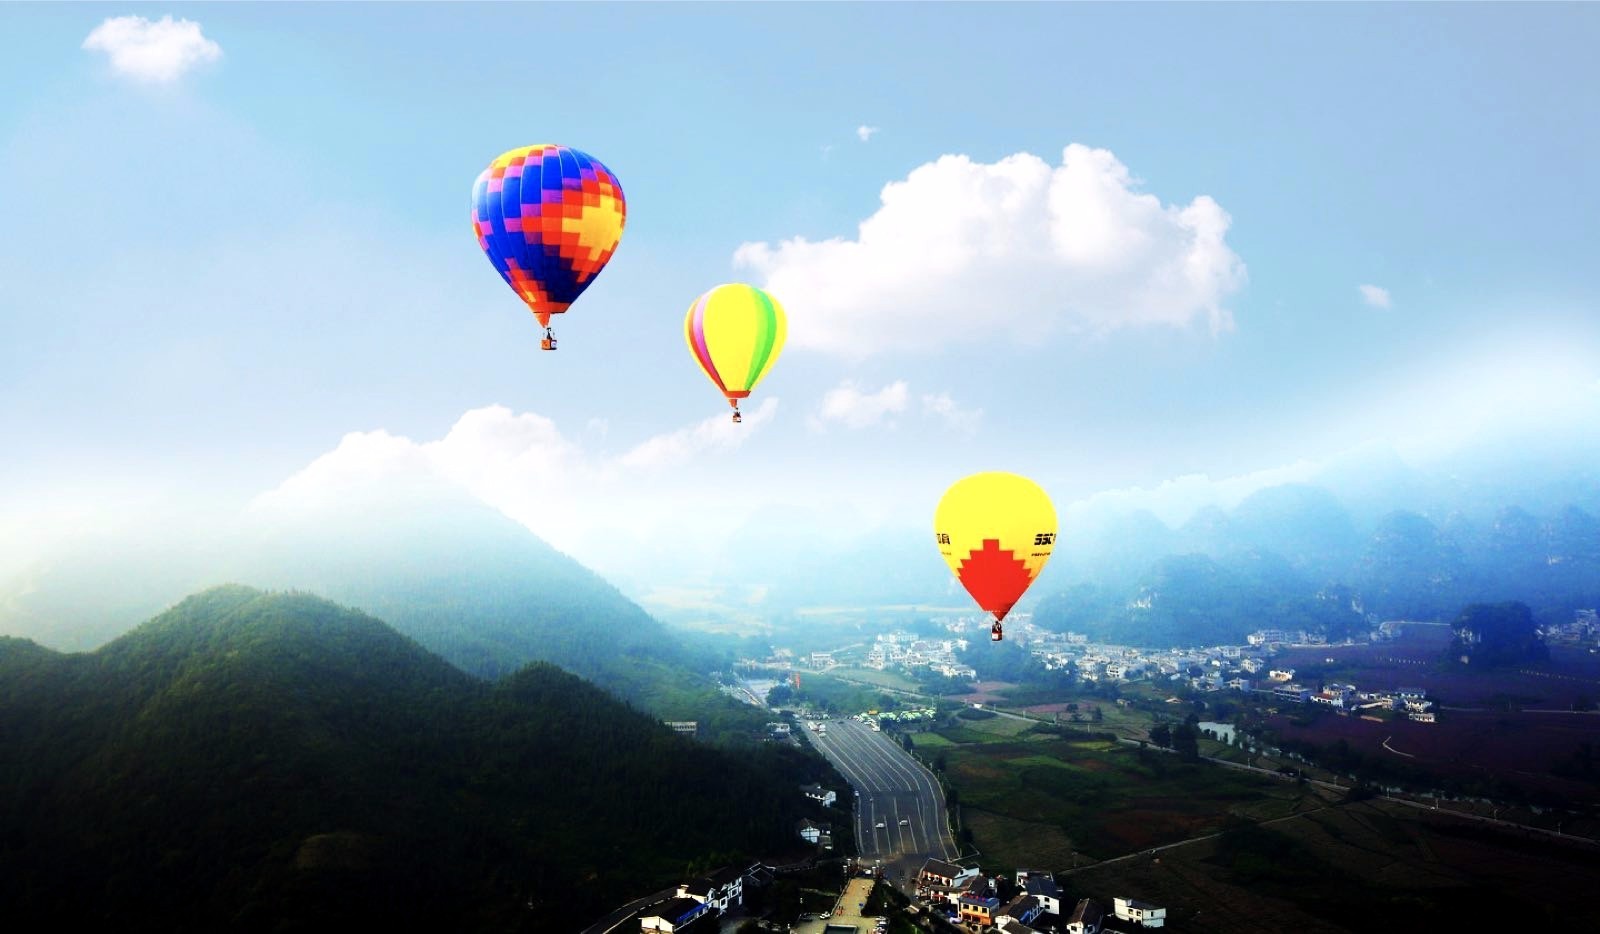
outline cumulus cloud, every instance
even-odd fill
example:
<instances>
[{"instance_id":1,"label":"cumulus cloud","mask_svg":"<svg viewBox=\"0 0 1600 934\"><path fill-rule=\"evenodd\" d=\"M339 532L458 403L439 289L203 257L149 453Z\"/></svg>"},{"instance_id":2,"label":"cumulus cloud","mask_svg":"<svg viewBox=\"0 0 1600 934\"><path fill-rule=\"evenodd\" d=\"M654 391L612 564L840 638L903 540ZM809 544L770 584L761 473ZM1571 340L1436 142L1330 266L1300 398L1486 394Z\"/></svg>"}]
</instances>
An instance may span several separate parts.
<instances>
[{"instance_id":1,"label":"cumulus cloud","mask_svg":"<svg viewBox=\"0 0 1600 934\"><path fill-rule=\"evenodd\" d=\"M852 428L863 428L879 423L889 416L905 412L910 398L906 381L896 381L873 393L862 392L853 381L847 380L825 394L812 426L820 428L824 422L840 422Z\"/></svg>"},{"instance_id":2,"label":"cumulus cloud","mask_svg":"<svg viewBox=\"0 0 1600 934\"><path fill-rule=\"evenodd\" d=\"M880 128L875 126L861 125L857 128L856 133L861 142L868 142L872 136L880 131Z\"/></svg>"},{"instance_id":3,"label":"cumulus cloud","mask_svg":"<svg viewBox=\"0 0 1600 934\"><path fill-rule=\"evenodd\" d=\"M158 21L150 21L139 15L107 18L89 34L81 45L83 49L107 53L114 71L138 80L156 83L172 83L196 66L221 59L222 49L216 42L204 36L199 24L185 19L174 20L170 15Z\"/></svg>"},{"instance_id":4,"label":"cumulus cloud","mask_svg":"<svg viewBox=\"0 0 1600 934\"><path fill-rule=\"evenodd\" d=\"M859 225L857 237L814 241L799 237L777 243L744 243L735 251L734 264L752 270L791 312L789 340L798 346L859 358L888 349L927 349L966 338L974 327L1033 340L1054 328L1098 332L1136 326L1184 326L1203 320L1213 333L1232 329L1233 319L1223 302L1245 282L1245 266L1224 240L1232 219L1215 200L1203 195L1180 207L1138 190L1138 183L1110 151L1074 144L1064 150L1060 166L1023 152L988 165L960 155L944 156L883 187L879 209Z\"/></svg>"},{"instance_id":5,"label":"cumulus cloud","mask_svg":"<svg viewBox=\"0 0 1600 934\"><path fill-rule=\"evenodd\" d=\"M1372 284L1364 284L1357 287L1364 302L1371 307L1387 309L1391 307L1391 296L1387 289Z\"/></svg>"},{"instance_id":6,"label":"cumulus cloud","mask_svg":"<svg viewBox=\"0 0 1600 934\"><path fill-rule=\"evenodd\" d=\"M710 417L693 426L651 438L628 451L618 461L623 466L636 469L651 469L683 463L699 452L711 450L728 450L740 446L755 428L771 419L777 410L777 398L768 398L752 411L744 411L742 424L733 423L729 414Z\"/></svg>"},{"instance_id":7,"label":"cumulus cloud","mask_svg":"<svg viewBox=\"0 0 1600 934\"><path fill-rule=\"evenodd\" d=\"M420 442L381 430L347 434L336 447L252 502L250 511L259 516L304 513L367 498L383 503L398 493L463 490L521 523L559 547L572 547L609 505L626 514L632 507L621 500L643 471L683 463L705 453L735 448L775 414L777 399L767 399L737 426L725 415L646 440L618 458L600 456L562 433L551 419L534 413L516 413L501 405L466 411L440 440Z\"/></svg>"}]
</instances>

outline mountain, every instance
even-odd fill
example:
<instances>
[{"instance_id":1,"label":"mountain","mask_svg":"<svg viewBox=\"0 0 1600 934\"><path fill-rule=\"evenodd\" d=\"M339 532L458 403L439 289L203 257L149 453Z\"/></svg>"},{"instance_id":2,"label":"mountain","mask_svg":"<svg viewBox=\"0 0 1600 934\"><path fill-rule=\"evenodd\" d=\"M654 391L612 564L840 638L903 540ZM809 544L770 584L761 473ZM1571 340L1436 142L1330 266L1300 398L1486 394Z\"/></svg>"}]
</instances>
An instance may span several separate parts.
<instances>
[{"instance_id":1,"label":"mountain","mask_svg":"<svg viewBox=\"0 0 1600 934\"><path fill-rule=\"evenodd\" d=\"M668 719L699 719L711 734L723 724L731 735L760 725L758 712L719 695L707 674L725 666L726 658L681 639L600 577L494 509L464 495L430 490L403 496L391 493L318 505L313 509L263 511L199 542L156 538L107 542L47 569L0 606L0 630L64 647L91 648L199 588L236 580L264 588L309 590L373 614L468 673L492 680L535 660L554 663Z\"/></svg>"},{"instance_id":2,"label":"mountain","mask_svg":"<svg viewBox=\"0 0 1600 934\"><path fill-rule=\"evenodd\" d=\"M631 894L671 881L690 861L783 853L807 805L794 786L818 778L838 782L819 759L771 747L737 757L685 739L585 682L546 664L534 664L491 685L462 672L374 618L315 597L226 586L196 595L93 653L63 655L19 639L0 640L0 890L9 919L102 922L138 929L320 929L339 923L398 924L408 928L507 930L569 928Z\"/></svg>"},{"instance_id":3,"label":"mountain","mask_svg":"<svg viewBox=\"0 0 1600 934\"><path fill-rule=\"evenodd\" d=\"M1571 621L1573 610L1600 604L1600 519L1573 504L1542 516L1512 504L1479 518L1470 510L1453 510L1436 519L1415 510L1397 510L1362 520L1325 489L1297 484L1262 489L1229 510L1205 506L1174 534L1166 554L1140 555L1140 549L1117 544L1119 528L1128 542L1155 543L1148 514L1133 512L1077 530L1092 548L1104 543L1099 561L1076 554L1083 544L1066 546L1072 561L1064 575L1046 581L1035 620L1048 628L1083 632L1100 639L1150 646L1234 641L1258 627L1302 629L1337 639L1366 633L1366 613L1385 618L1450 620L1468 603L1520 600L1529 604L1540 623Z\"/></svg>"}]
</instances>

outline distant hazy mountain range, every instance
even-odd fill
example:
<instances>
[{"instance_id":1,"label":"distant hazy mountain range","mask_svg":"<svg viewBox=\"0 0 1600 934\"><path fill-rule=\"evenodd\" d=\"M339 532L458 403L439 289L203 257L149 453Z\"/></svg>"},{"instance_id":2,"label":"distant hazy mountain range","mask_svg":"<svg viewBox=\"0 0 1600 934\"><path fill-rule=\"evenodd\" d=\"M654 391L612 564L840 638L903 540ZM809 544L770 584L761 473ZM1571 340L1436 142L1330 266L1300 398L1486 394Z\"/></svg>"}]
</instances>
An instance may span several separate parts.
<instances>
[{"instance_id":1,"label":"distant hazy mountain range","mask_svg":"<svg viewBox=\"0 0 1600 934\"><path fill-rule=\"evenodd\" d=\"M1037 609L1040 624L1141 644L1189 644L1236 640L1259 627L1303 628L1335 638L1366 628L1362 618L1451 619L1468 603L1521 599L1548 620L1571 620L1571 610L1600 603L1600 519L1575 505L1537 516L1513 505L1481 519L1457 511L1434 519L1413 511L1394 511L1366 521L1351 514L1325 489L1300 485L1262 489L1228 512L1206 508L1179 529L1170 529L1148 514L1133 513L1077 537L1065 548L1057 578L1077 578L1075 583L1049 588Z\"/></svg>"},{"instance_id":2,"label":"distant hazy mountain range","mask_svg":"<svg viewBox=\"0 0 1600 934\"><path fill-rule=\"evenodd\" d=\"M1208 504L1177 481L1169 492L1110 494L1062 505L1055 555L1018 610L1037 610L1041 623L1138 644L1162 645L1232 640L1261 625L1304 627L1336 636L1360 628L1363 616L1447 619L1468 602L1521 600L1542 619L1569 618L1570 609L1600 604L1600 441L1569 442L1559 457L1527 438L1461 456L1447 468L1413 469L1386 447L1368 446L1299 473L1303 478ZM377 614L466 670L492 677L532 660L549 660L642 703L681 691L727 656L690 645L598 576L485 505L459 494L428 494L362 499L254 518L212 542L168 536L81 548L0 590L0 629L60 648L91 648L198 588L228 581L313 590ZM890 620L872 607L970 605L939 558L928 526L896 526L860 534L820 503L816 509L772 507L760 511L725 543L722 559L700 573L663 569L653 582L634 572L631 593L667 622L771 635L818 633L814 607L858 608L858 620Z\"/></svg>"},{"instance_id":3,"label":"distant hazy mountain range","mask_svg":"<svg viewBox=\"0 0 1600 934\"><path fill-rule=\"evenodd\" d=\"M82 547L0 595L0 632L26 637L63 650L95 648L195 590L232 581L260 587L310 591L369 612L468 673L494 679L533 661L550 661L668 718L700 719L740 709L733 701L717 698L706 673L721 667L723 657L678 637L600 577L495 510L468 498L429 490L426 496L358 501L302 512L251 517L211 540L176 538L157 529L143 542L120 537L95 547Z\"/></svg>"},{"instance_id":4,"label":"distant hazy mountain range","mask_svg":"<svg viewBox=\"0 0 1600 934\"><path fill-rule=\"evenodd\" d=\"M1165 645L1234 640L1260 626L1302 627L1336 637L1365 628L1364 617L1450 619L1468 602L1522 600L1545 620L1570 619L1570 610L1600 604L1600 454L1592 441L1545 463L1537 446L1511 444L1462 456L1447 469L1415 470L1386 447L1367 446L1304 473L1307 481L1267 485L1224 507L1214 503L1183 511L1181 521L1162 521L1149 504L1172 511L1184 495L1108 495L1070 506L1058 504L1061 521L1054 557L1018 610L1035 609L1042 624L1136 644ZM761 516L719 583L765 586L761 609L778 619L800 607L966 604L933 547L931 528L906 527L821 546L823 531L794 516Z\"/></svg>"},{"instance_id":5,"label":"distant hazy mountain range","mask_svg":"<svg viewBox=\"0 0 1600 934\"><path fill-rule=\"evenodd\" d=\"M792 825L809 812L795 785L825 765L774 748L734 755L683 738L576 677L539 663L492 684L469 676L376 619L308 595L269 594L233 585L197 595L92 653L63 655L21 639L0 638L0 901L11 922L104 922L132 930L326 930L337 924L440 930L571 930L620 899L675 880L689 862L780 853L792 847Z\"/></svg>"}]
</instances>

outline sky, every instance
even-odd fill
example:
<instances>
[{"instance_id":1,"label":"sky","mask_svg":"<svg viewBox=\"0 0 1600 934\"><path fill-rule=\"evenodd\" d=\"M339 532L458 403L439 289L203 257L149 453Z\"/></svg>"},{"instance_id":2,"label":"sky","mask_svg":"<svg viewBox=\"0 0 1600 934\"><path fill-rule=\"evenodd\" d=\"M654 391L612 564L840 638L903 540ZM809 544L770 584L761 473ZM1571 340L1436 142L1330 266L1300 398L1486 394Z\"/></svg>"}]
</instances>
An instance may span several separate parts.
<instances>
[{"instance_id":1,"label":"sky","mask_svg":"<svg viewBox=\"0 0 1600 934\"><path fill-rule=\"evenodd\" d=\"M1184 509L1379 440L1416 459L1442 455L1490 425L1557 413L1567 430L1600 429L1600 174L1592 170L1600 144L1600 6L1588 4L366 4L0 4L0 494L0 576L80 533L202 509L267 511L421 474L461 485L604 573L637 542L715 543L774 506L801 507L845 529L930 521L939 494L964 474L997 468L1034 477L1058 504L1185 490ZM482 255L467 223L471 182L499 152L542 141L582 148L614 171L628 199L627 225L614 259L557 327L561 350L539 353L539 328ZM790 341L738 426L683 344L682 315L699 293L732 280L767 287L788 309Z\"/></svg>"}]
</instances>

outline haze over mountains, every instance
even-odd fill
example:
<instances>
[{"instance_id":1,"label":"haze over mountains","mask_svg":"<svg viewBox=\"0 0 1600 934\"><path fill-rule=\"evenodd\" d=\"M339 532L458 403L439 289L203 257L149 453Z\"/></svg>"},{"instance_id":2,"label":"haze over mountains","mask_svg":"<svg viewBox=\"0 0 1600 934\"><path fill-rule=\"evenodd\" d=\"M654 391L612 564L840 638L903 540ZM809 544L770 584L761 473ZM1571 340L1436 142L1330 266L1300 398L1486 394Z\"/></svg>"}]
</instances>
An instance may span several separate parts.
<instances>
[{"instance_id":1,"label":"haze over mountains","mask_svg":"<svg viewBox=\"0 0 1600 934\"><path fill-rule=\"evenodd\" d=\"M492 677L533 659L550 660L629 696L651 659L669 658L690 670L714 670L725 654L685 649L682 636L654 619L733 634L767 636L808 624L800 614L830 607L870 615L888 606L966 607L969 602L939 560L927 528L899 521L876 527L826 504L756 509L709 563L673 553L648 574L653 550L636 540L619 541L614 566L628 566L629 596L458 487L431 483L353 488L340 496L254 509L222 532L215 523L192 533L113 536L69 551L0 589L0 630L66 649L93 647L198 588L226 582L309 589L379 615L468 671ZM1059 506L1061 532L1054 557L1019 609L1039 609L1040 622L1143 645L1234 639L1261 625L1303 626L1337 636L1361 625L1361 616L1448 619L1467 601L1521 599L1548 619L1600 601L1600 431L1573 424L1565 434L1504 434L1418 468L1385 445L1368 444L1334 458L1222 481L1185 476L1153 490L1112 491Z\"/></svg>"}]
</instances>

